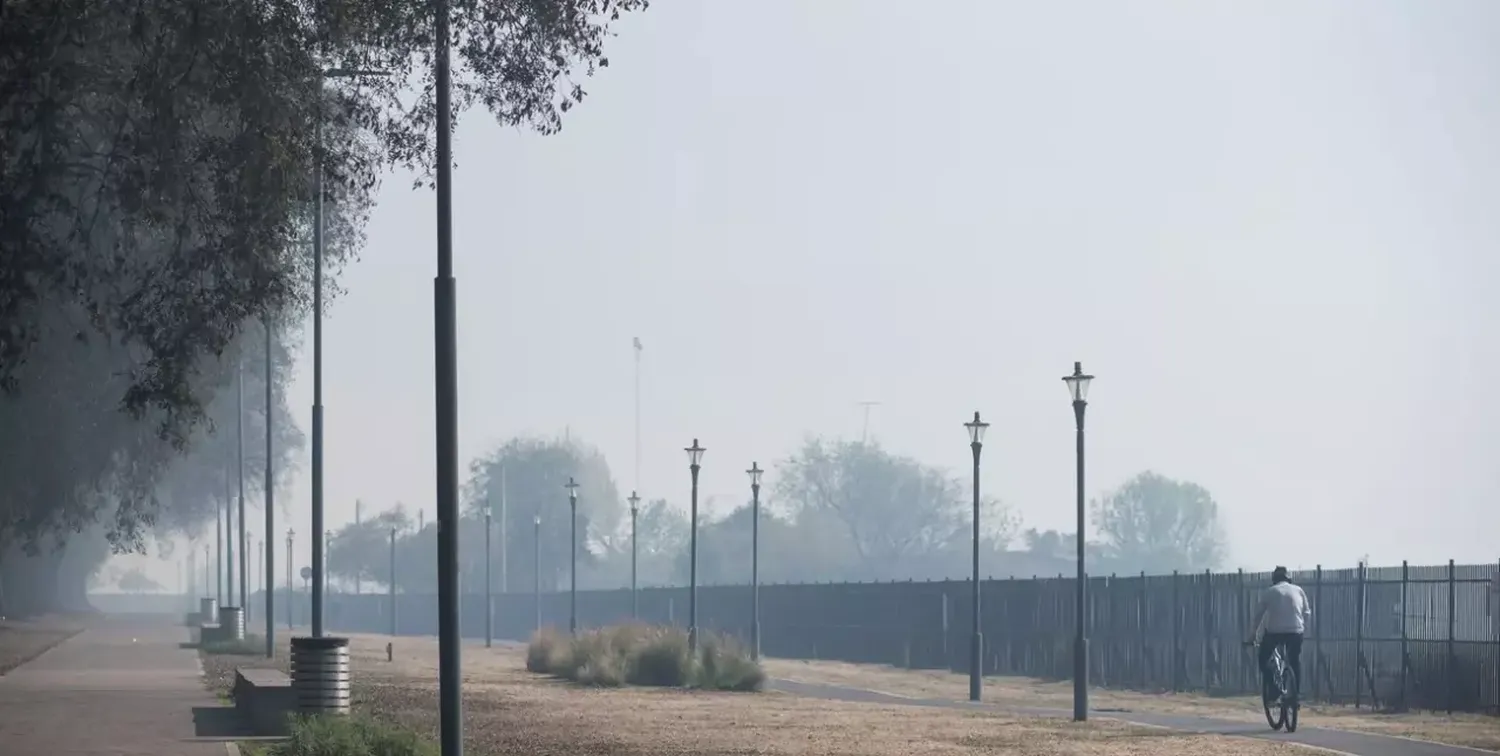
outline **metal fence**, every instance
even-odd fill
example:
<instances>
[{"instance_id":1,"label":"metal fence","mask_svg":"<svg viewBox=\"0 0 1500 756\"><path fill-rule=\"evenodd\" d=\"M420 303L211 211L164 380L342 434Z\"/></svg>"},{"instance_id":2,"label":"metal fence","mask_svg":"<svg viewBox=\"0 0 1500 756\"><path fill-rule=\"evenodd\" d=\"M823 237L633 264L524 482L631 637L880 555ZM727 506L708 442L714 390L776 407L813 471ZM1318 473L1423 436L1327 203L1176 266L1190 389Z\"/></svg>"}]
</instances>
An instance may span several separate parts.
<instances>
[{"instance_id":1,"label":"metal fence","mask_svg":"<svg viewBox=\"0 0 1500 756\"><path fill-rule=\"evenodd\" d=\"M1315 616L1304 649L1304 694L1318 701L1364 707L1500 713L1500 565L1447 565L1305 571L1292 575L1311 597ZM1268 573L1206 573L1089 578L1087 614L1091 644L1091 680L1095 686L1147 691L1201 692L1213 695L1250 695L1259 690L1252 651L1243 648L1255 599L1270 580ZM763 585L761 591L763 652L770 656L889 664L913 668L967 670L972 607L968 581L918 582ZM1071 674L1075 579L1057 578L983 580L981 601L985 673L1063 679ZM511 593L494 596L496 638L526 639L538 625L567 627L567 593ZM698 597L701 627L747 638L751 602L749 586L703 586ZM388 594L330 594L328 625L346 632L388 632L390 604ZM629 590L579 592L579 626L602 626L631 618ZM686 625L687 588L641 588L638 617L645 622ZM430 595L397 595L398 633L436 635L436 599ZM485 596L470 594L462 598L462 632L471 637L484 635Z\"/></svg>"}]
</instances>

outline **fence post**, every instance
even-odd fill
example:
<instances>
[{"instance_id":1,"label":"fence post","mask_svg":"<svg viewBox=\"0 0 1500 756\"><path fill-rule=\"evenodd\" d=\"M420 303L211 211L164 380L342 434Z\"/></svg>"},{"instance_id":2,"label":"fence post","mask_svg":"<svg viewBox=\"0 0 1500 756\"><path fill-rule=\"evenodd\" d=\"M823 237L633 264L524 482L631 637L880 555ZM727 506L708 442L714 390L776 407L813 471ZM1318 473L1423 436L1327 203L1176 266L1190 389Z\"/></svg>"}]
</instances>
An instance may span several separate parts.
<instances>
[{"instance_id":1,"label":"fence post","mask_svg":"<svg viewBox=\"0 0 1500 756\"><path fill-rule=\"evenodd\" d=\"M1148 602L1148 580L1145 572L1141 570L1137 604L1138 626L1138 653L1140 668L1141 685L1143 689L1151 682L1150 667L1148 660L1148 645L1150 618Z\"/></svg>"},{"instance_id":2,"label":"fence post","mask_svg":"<svg viewBox=\"0 0 1500 756\"><path fill-rule=\"evenodd\" d=\"M1364 561L1360 561L1357 572L1357 598L1356 602L1357 614L1355 629L1355 639L1356 661L1354 677L1355 709L1360 709L1362 702L1362 685L1361 677L1363 662L1363 633L1366 610L1366 573L1367 567Z\"/></svg>"},{"instance_id":3,"label":"fence post","mask_svg":"<svg viewBox=\"0 0 1500 756\"><path fill-rule=\"evenodd\" d=\"M1204 575L1205 611L1204 620L1204 637L1202 646L1204 685L1205 693L1211 692L1213 675L1210 671L1210 660L1214 658L1213 651L1214 629L1214 597L1212 587L1212 575L1211 570L1205 568Z\"/></svg>"},{"instance_id":4,"label":"fence post","mask_svg":"<svg viewBox=\"0 0 1500 756\"><path fill-rule=\"evenodd\" d=\"M1179 601L1179 572L1175 569L1172 574L1172 617L1171 626L1170 677L1173 693L1180 691L1179 680L1179 669L1180 665L1179 650L1179 628L1181 613Z\"/></svg>"},{"instance_id":5,"label":"fence post","mask_svg":"<svg viewBox=\"0 0 1500 756\"><path fill-rule=\"evenodd\" d=\"M1448 682L1446 699L1447 707L1447 713L1451 715L1454 707L1454 691L1456 687L1454 675L1456 666L1455 643L1456 616L1456 597L1455 562L1451 558L1448 564L1448 629L1447 652L1447 678Z\"/></svg>"},{"instance_id":6,"label":"fence post","mask_svg":"<svg viewBox=\"0 0 1500 756\"><path fill-rule=\"evenodd\" d=\"M1407 626L1408 604L1409 569L1407 560L1403 560L1402 567L1400 634L1401 632L1400 710L1407 710L1408 694L1408 630Z\"/></svg>"},{"instance_id":7,"label":"fence post","mask_svg":"<svg viewBox=\"0 0 1500 756\"><path fill-rule=\"evenodd\" d=\"M1247 612L1245 593L1244 568L1238 568L1237 573L1237 586L1234 615L1236 624L1242 629L1247 625L1244 621ZM1243 653L1237 655L1237 674L1238 692L1246 691L1245 668L1243 661Z\"/></svg>"},{"instance_id":8,"label":"fence post","mask_svg":"<svg viewBox=\"0 0 1500 756\"><path fill-rule=\"evenodd\" d=\"M1321 638L1322 615L1317 613L1325 611L1322 600L1322 569L1320 564L1315 566L1315 581L1314 602L1317 606L1313 628L1314 633L1314 661L1312 678L1314 699L1318 699L1320 692L1320 678L1318 671L1322 663ZM1329 697L1332 698L1332 691L1329 691ZM1257 669L1257 679L1259 679L1259 673Z\"/></svg>"}]
</instances>

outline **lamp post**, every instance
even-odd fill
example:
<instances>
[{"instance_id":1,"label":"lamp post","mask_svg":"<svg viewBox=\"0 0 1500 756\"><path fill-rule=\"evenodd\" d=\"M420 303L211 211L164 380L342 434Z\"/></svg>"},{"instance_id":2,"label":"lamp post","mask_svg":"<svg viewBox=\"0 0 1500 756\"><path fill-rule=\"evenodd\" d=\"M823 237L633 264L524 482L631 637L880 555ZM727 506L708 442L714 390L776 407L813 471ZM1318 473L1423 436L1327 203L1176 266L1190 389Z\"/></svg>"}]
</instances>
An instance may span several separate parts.
<instances>
[{"instance_id":1,"label":"lamp post","mask_svg":"<svg viewBox=\"0 0 1500 756\"><path fill-rule=\"evenodd\" d=\"M311 416L311 532L315 534L325 529L323 470L323 445L324 433L322 393L322 266L324 254L324 178L322 130L322 118L320 113L314 118L314 142L313 263L313 300L312 307L313 329L313 402ZM324 636L324 595L327 585L323 546L314 535L311 550L311 567L314 577L311 581L311 635L316 638ZM387 71L334 68L321 71L318 85L321 96L323 81L330 78L354 78L390 75ZM445 128L450 115L446 111L438 116L440 130ZM446 63L446 42L439 42ZM440 144L449 137L441 133L438 137ZM451 756L446 749L443 756Z\"/></svg>"},{"instance_id":2,"label":"lamp post","mask_svg":"<svg viewBox=\"0 0 1500 756\"><path fill-rule=\"evenodd\" d=\"M1074 721L1082 722L1087 720L1088 710L1089 643L1086 626L1087 587L1086 580L1085 547L1084 456L1084 422L1088 389L1093 376L1083 373L1080 362L1075 362L1073 373L1063 377L1071 396L1075 419L1076 443L1076 557L1077 561L1074 660Z\"/></svg>"},{"instance_id":3,"label":"lamp post","mask_svg":"<svg viewBox=\"0 0 1500 756\"><path fill-rule=\"evenodd\" d=\"M570 584L570 619L569 626L570 634L577 634L577 546L578 542L577 533L577 505L578 501L577 492L578 484L571 476L564 487L568 490L568 495L571 513L571 525L570 548L571 553Z\"/></svg>"},{"instance_id":4,"label":"lamp post","mask_svg":"<svg viewBox=\"0 0 1500 756\"><path fill-rule=\"evenodd\" d=\"M758 661L760 657L760 612L758 570L758 534L761 479L764 471L758 467L758 463L753 462L751 468L746 471L751 481L752 499L752 604L751 649L752 659Z\"/></svg>"},{"instance_id":5,"label":"lamp post","mask_svg":"<svg viewBox=\"0 0 1500 756\"><path fill-rule=\"evenodd\" d=\"M274 368L272 359L273 341L273 318L268 314L263 320L265 332L265 421L264 508L265 531L263 579L264 583L266 658L273 658L275 645L274 600L275 595L274 546L274 435Z\"/></svg>"},{"instance_id":6,"label":"lamp post","mask_svg":"<svg viewBox=\"0 0 1500 756\"><path fill-rule=\"evenodd\" d=\"M534 631L539 631L542 626L541 581L541 519L539 513L533 517L534 531L534 600L535 622Z\"/></svg>"},{"instance_id":7,"label":"lamp post","mask_svg":"<svg viewBox=\"0 0 1500 756\"><path fill-rule=\"evenodd\" d=\"M493 617L494 613L492 583L493 570L492 551L492 534L493 530L492 513L492 505L486 495L484 518L484 526L485 530L484 547L485 577L484 575L486 616L485 620L485 648L492 648L493 642Z\"/></svg>"},{"instance_id":8,"label":"lamp post","mask_svg":"<svg viewBox=\"0 0 1500 756\"><path fill-rule=\"evenodd\" d=\"M394 637L398 631L396 586L397 582L396 542L397 538L397 528L391 527L389 537L389 597L390 619L390 634Z\"/></svg>"},{"instance_id":9,"label":"lamp post","mask_svg":"<svg viewBox=\"0 0 1500 756\"><path fill-rule=\"evenodd\" d=\"M690 583L689 606L689 641L690 653L696 654L698 640L697 611L697 571L698 485L702 454L706 451L695 438L691 447L684 448L689 456L691 480L690 516Z\"/></svg>"},{"instance_id":10,"label":"lamp post","mask_svg":"<svg viewBox=\"0 0 1500 756\"><path fill-rule=\"evenodd\" d=\"M237 404L237 435L238 501L237 505L239 564L239 605L248 618L249 605L249 563L248 553L251 540L247 531L245 491L244 430L244 397L243 393L244 375L243 357L238 363L236 378Z\"/></svg>"},{"instance_id":11,"label":"lamp post","mask_svg":"<svg viewBox=\"0 0 1500 756\"><path fill-rule=\"evenodd\" d=\"M638 607L637 556L637 524L640 498L634 489L628 499L631 518L631 602L633 619L639 619Z\"/></svg>"},{"instance_id":12,"label":"lamp post","mask_svg":"<svg viewBox=\"0 0 1500 756\"><path fill-rule=\"evenodd\" d=\"M973 480L972 485L973 503L972 568L972 629L969 692L970 701L976 702L981 701L983 644L981 618L980 545L980 460L983 438L989 424L981 420L980 413L976 410L973 420L964 424L968 431L973 460Z\"/></svg>"},{"instance_id":13,"label":"lamp post","mask_svg":"<svg viewBox=\"0 0 1500 756\"><path fill-rule=\"evenodd\" d=\"M294 530L289 528L286 535L286 558L287 616L287 627L290 632L294 627L294 616L293 609L296 598L294 589L293 574L293 552Z\"/></svg>"},{"instance_id":14,"label":"lamp post","mask_svg":"<svg viewBox=\"0 0 1500 756\"><path fill-rule=\"evenodd\" d=\"M333 535L333 530L325 530L323 544L325 554L324 571L321 576L315 576L315 578L320 578L323 583L323 590L325 595L331 592L331 570L327 569L330 565L327 556L331 551L331 547Z\"/></svg>"}]
</instances>

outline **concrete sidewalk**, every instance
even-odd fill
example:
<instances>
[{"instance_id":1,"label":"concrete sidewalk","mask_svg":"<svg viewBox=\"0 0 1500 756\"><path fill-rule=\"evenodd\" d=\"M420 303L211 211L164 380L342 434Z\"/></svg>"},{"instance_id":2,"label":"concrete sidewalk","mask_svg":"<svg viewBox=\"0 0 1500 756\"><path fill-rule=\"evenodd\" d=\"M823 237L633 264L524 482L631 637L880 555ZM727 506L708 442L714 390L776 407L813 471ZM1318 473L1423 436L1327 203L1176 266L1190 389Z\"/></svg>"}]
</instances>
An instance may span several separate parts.
<instances>
[{"instance_id":1,"label":"concrete sidewalk","mask_svg":"<svg viewBox=\"0 0 1500 756\"><path fill-rule=\"evenodd\" d=\"M76 636L0 678L0 752L8 756L216 756L236 753L228 742L242 735L233 709L217 701L204 687L196 650L180 647L191 639L188 629L174 624L171 618L137 617L107 617Z\"/></svg>"},{"instance_id":2,"label":"concrete sidewalk","mask_svg":"<svg viewBox=\"0 0 1500 756\"><path fill-rule=\"evenodd\" d=\"M1290 742L1355 756L1472 756L1495 753L1478 749L1365 733L1308 726L1304 724L1293 734L1272 732L1265 724L1251 724L1198 717L1115 710L1096 712L1101 717L1195 733L1215 734ZM767 688L805 697L894 705L907 705L992 711L1030 716L1071 718L1071 710L1018 707L999 707L989 704L943 699L918 699L857 688L774 679L768 681Z\"/></svg>"}]
</instances>

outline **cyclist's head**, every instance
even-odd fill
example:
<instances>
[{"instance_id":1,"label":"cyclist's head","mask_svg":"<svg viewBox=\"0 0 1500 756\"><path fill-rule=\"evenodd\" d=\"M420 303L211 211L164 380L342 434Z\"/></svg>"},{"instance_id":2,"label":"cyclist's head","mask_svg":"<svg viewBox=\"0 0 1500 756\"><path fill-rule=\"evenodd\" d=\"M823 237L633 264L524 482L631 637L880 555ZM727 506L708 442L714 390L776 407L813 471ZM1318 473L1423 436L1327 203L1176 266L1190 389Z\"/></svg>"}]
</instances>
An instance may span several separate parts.
<instances>
[{"instance_id":1,"label":"cyclist's head","mask_svg":"<svg viewBox=\"0 0 1500 756\"><path fill-rule=\"evenodd\" d=\"M1274 568L1272 575L1272 580L1273 584L1278 584L1284 582L1291 582L1287 568L1283 566L1278 566Z\"/></svg>"}]
</instances>

